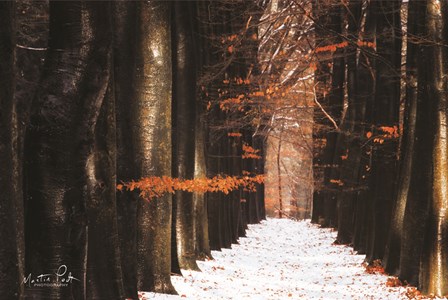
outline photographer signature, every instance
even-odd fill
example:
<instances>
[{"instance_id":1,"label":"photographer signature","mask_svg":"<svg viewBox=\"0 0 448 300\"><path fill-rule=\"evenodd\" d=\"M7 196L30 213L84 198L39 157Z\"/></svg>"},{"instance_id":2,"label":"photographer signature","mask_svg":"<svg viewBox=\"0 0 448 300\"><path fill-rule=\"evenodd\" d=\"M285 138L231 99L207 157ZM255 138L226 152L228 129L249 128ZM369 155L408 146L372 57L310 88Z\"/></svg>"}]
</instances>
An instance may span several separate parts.
<instances>
[{"instance_id":1,"label":"photographer signature","mask_svg":"<svg viewBox=\"0 0 448 300\"><path fill-rule=\"evenodd\" d=\"M66 265L61 265L54 274L40 274L33 277L31 273L23 279L22 284L28 285L29 288L31 285L36 286L63 285L67 285L71 283L75 280L76 281L80 281L80 280L72 276L72 272L68 272L68 269Z\"/></svg>"}]
</instances>

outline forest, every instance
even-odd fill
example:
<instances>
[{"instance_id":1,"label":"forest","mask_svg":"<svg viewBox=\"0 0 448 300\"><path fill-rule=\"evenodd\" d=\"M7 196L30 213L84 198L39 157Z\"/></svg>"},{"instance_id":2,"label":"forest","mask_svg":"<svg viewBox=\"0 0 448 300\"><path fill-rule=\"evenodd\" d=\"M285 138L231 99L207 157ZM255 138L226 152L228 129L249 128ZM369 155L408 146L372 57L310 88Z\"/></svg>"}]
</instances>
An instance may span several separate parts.
<instances>
[{"instance_id":1,"label":"forest","mask_svg":"<svg viewBox=\"0 0 448 300\"><path fill-rule=\"evenodd\" d=\"M398 278L401 284L417 287L425 296L448 296L448 2L437 0L176 0L97 1L17 0L0 2L0 294L0 299L138 299L138 291L177 294L170 277L184 270L199 270L197 261L212 259L212 250L227 249L244 237L249 226L270 217L308 219L321 227L337 229L336 244L347 245L366 257L364 262Z\"/></svg>"}]
</instances>

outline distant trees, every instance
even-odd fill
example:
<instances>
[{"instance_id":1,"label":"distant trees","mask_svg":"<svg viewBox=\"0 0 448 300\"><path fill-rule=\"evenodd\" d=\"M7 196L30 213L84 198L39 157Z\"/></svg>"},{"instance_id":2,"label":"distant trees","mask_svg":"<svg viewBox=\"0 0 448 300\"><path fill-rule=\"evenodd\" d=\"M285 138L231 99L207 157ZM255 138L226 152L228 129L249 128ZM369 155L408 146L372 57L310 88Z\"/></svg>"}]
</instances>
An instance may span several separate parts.
<instances>
[{"instance_id":1,"label":"distant trees","mask_svg":"<svg viewBox=\"0 0 448 300\"><path fill-rule=\"evenodd\" d=\"M344 102L335 103L325 99L338 91L339 85L331 84L331 90L315 94L331 118L342 125L337 128L338 140L335 144L330 135L326 136L324 150L315 159L315 168L324 168L324 184L329 181L333 186L326 184L324 190L315 192L312 221L327 226L332 226L339 230L337 242L351 245L361 253L366 253L366 261L371 263L382 259L386 271L398 276L402 281L417 285L425 293L441 296L448 294L447 275L447 263L445 207L448 199L443 191L445 154L444 137L446 108L443 101L446 87L441 78L446 62L446 42L447 8L445 3L410 1L406 4L399 1L362 1L352 0L342 7L336 2L315 1L314 21L316 41L337 39L333 42L334 50L326 49L335 56L339 50L347 62L341 67L346 69L346 89ZM339 80L339 65L333 60L333 64L327 64L324 56L317 55L316 83L323 86ZM338 21L328 22L333 10L340 16L344 16ZM334 26L341 22L349 25L341 31ZM334 153L331 160L323 159L322 153ZM401 28L402 16L406 17L405 34ZM335 111L343 103L347 107L342 110L342 118L338 122L341 110ZM316 135L316 145L322 144L320 135ZM407 43L402 50L402 35ZM332 215L337 206L338 215ZM339 49L341 41L347 43ZM406 91L402 97L401 90Z\"/></svg>"}]
</instances>

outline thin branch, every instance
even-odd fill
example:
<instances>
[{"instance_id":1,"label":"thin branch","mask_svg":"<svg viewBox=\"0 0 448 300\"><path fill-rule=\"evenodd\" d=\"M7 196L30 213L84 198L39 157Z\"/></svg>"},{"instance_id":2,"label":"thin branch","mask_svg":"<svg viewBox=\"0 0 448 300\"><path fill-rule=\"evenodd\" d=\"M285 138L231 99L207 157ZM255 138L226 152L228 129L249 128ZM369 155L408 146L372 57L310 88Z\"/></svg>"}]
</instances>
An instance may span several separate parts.
<instances>
[{"instance_id":1,"label":"thin branch","mask_svg":"<svg viewBox=\"0 0 448 300\"><path fill-rule=\"evenodd\" d=\"M45 51L49 48L44 47L46 48L41 48L31 47L25 46L18 44L16 44L16 47L19 48L28 50L39 51Z\"/></svg>"},{"instance_id":2,"label":"thin branch","mask_svg":"<svg viewBox=\"0 0 448 300\"><path fill-rule=\"evenodd\" d=\"M337 124L334 119L330 116L319 102L318 102L316 94L315 86L313 87L314 93L314 101L318 106L324 114L332 123L335 128L335 129L339 131L339 128Z\"/></svg>"}]
</instances>

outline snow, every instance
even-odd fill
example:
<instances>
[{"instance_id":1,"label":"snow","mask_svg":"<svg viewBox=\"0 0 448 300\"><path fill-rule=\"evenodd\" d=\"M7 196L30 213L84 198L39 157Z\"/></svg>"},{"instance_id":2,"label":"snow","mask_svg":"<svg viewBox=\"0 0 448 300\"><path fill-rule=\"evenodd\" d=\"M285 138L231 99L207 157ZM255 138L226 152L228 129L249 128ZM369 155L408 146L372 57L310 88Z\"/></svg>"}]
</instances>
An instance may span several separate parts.
<instances>
[{"instance_id":1,"label":"snow","mask_svg":"<svg viewBox=\"0 0 448 300\"><path fill-rule=\"evenodd\" d=\"M211 252L215 260L197 261L202 272L182 270L183 276L172 276L172 281L180 296L149 293L142 293L141 299L306 299L410 299L405 295L407 287L386 287L387 276L379 274L368 274L362 264L365 256L356 254L350 247L333 244L337 234L333 229L322 229L308 221L296 221L285 219L268 219L260 224L250 225L245 238L240 238L238 245L232 245L232 249Z\"/></svg>"}]
</instances>

